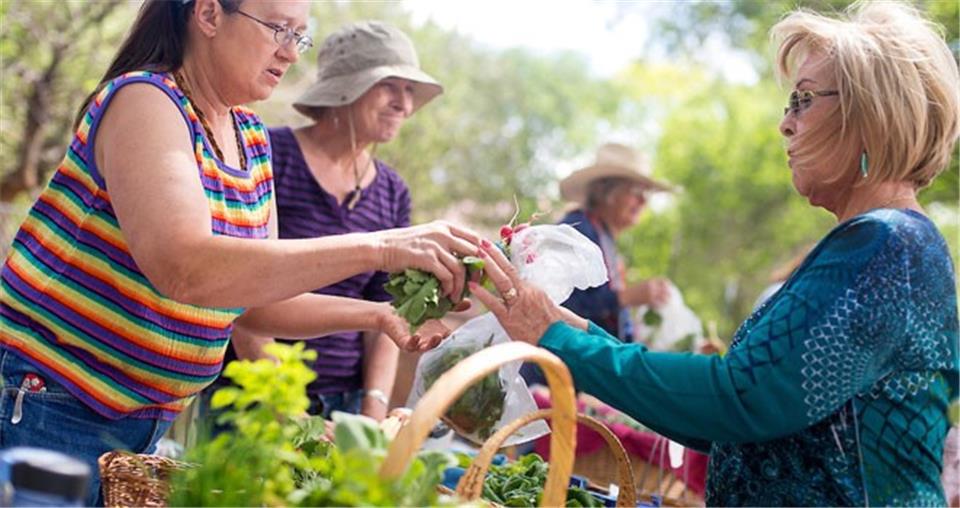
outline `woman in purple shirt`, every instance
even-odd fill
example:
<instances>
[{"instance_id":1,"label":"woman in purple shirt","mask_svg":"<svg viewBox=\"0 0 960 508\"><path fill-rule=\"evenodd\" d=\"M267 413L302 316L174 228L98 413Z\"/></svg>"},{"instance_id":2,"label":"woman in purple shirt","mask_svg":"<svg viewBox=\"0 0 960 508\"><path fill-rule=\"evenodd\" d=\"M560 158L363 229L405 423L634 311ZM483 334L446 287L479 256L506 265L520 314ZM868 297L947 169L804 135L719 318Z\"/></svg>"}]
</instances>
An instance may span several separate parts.
<instances>
[{"instance_id":1,"label":"woman in purple shirt","mask_svg":"<svg viewBox=\"0 0 960 508\"><path fill-rule=\"evenodd\" d=\"M296 110L314 120L310 125L295 129L283 127L270 130L280 238L307 238L391 229L410 225L410 196L404 181L391 167L373 157L375 144L393 140L406 118L443 91L439 83L420 70L415 48L405 34L391 26L373 21L348 24L327 38L318 54L318 80L293 104ZM365 414L378 419L385 417L396 371L399 350L390 340L374 333L350 332L331 335L306 343L319 354L314 366L318 377L308 388L312 413L327 416L334 410ZM383 288L388 274L370 271L313 291L317 293L384 302L390 298ZM263 342L273 339L234 340L239 358L259 358Z\"/></svg>"}]
</instances>

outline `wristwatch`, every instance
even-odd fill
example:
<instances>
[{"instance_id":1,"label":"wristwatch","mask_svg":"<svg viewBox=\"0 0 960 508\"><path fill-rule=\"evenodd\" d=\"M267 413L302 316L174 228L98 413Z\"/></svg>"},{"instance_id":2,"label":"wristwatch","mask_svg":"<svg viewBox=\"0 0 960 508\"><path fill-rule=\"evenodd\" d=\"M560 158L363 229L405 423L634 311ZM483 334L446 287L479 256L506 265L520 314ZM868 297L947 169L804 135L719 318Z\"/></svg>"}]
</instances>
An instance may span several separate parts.
<instances>
[{"instance_id":1,"label":"wristwatch","mask_svg":"<svg viewBox=\"0 0 960 508\"><path fill-rule=\"evenodd\" d=\"M374 388L376 389L364 390L364 397L370 397L380 402L385 406L389 406L389 400L386 394L382 390Z\"/></svg>"}]
</instances>

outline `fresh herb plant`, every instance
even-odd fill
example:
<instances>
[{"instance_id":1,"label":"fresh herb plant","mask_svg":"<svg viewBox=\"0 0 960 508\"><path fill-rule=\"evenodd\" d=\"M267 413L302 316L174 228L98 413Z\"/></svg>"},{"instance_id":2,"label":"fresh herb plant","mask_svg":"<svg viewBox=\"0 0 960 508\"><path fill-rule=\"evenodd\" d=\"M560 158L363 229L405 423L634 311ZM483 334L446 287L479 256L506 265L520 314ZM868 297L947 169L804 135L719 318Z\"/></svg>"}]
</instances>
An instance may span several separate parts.
<instances>
[{"instance_id":1,"label":"fresh herb plant","mask_svg":"<svg viewBox=\"0 0 960 508\"><path fill-rule=\"evenodd\" d=\"M291 345L275 344L267 346L267 352L277 360L239 361L230 363L223 373L239 386L219 389L212 399L213 408L226 408L219 421L231 430L202 441L188 452L185 459L196 466L176 473L172 480L171 506L418 506L445 504L448 500L439 498L435 487L440 483L444 469L455 461L450 455L437 452L421 453L400 478L388 481L381 479L377 473L386 453L388 441L374 420L362 416L335 414L334 443L324 442L325 424L320 417L303 417L309 405L305 387L316 375L303 362L315 360L315 351L305 351L302 342Z\"/></svg>"}]
</instances>

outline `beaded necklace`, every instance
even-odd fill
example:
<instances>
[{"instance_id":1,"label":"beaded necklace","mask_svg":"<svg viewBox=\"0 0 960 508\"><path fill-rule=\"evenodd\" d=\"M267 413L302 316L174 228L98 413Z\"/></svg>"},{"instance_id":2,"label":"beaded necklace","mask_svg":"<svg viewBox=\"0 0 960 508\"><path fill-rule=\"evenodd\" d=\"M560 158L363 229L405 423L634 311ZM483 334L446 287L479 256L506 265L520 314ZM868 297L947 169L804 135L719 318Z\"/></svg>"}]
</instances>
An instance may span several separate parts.
<instances>
[{"instance_id":1,"label":"beaded necklace","mask_svg":"<svg viewBox=\"0 0 960 508\"><path fill-rule=\"evenodd\" d=\"M195 101L191 98L191 93L180 70L176 70L173 74L174 79L181 91L186 97L191 104L206 134L210 144L216 155L221 161L226 162L223 153L219 146L211 128L208 123L204 114ZM234 124L233 129L236 140L239 160L241 169L246 168L246 158L242 136Z\"/></svg>"}]
</instances>

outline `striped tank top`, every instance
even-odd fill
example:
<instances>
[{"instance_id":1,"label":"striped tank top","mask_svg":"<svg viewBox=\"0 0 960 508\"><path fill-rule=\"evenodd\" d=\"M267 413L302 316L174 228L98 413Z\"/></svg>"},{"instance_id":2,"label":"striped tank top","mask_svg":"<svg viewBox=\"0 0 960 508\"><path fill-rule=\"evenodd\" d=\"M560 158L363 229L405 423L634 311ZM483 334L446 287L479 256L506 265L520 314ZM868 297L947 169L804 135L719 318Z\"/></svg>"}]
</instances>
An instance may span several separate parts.
<instances>
[{"instance_id":1,"label":"striped tank top","mask_svg":"<svg viewBox=\"0 0 960 508\"><path fill-rule=\"evenodd\" d=\"M179 303L161 295L143 274L131 256L94 159L92 142L99 122L116 90L129 83L148 83L161 89L177 104L191 131L199 174L210 209L213 234L247 238L267 238L272 186L270 151L265 129L257 116L241 106L231 110L242 137L248 166L241 171L227 166L215 156L193 107L168 73L131 72L109 82L95 98L77 130L64 159L19 230L0 274L0 344L13 350L103 416L113 419L124 417L174 419L196 393L218 377L234 319L244 310L239 308L211 308Z\"/></svg>"}]
</instances>

